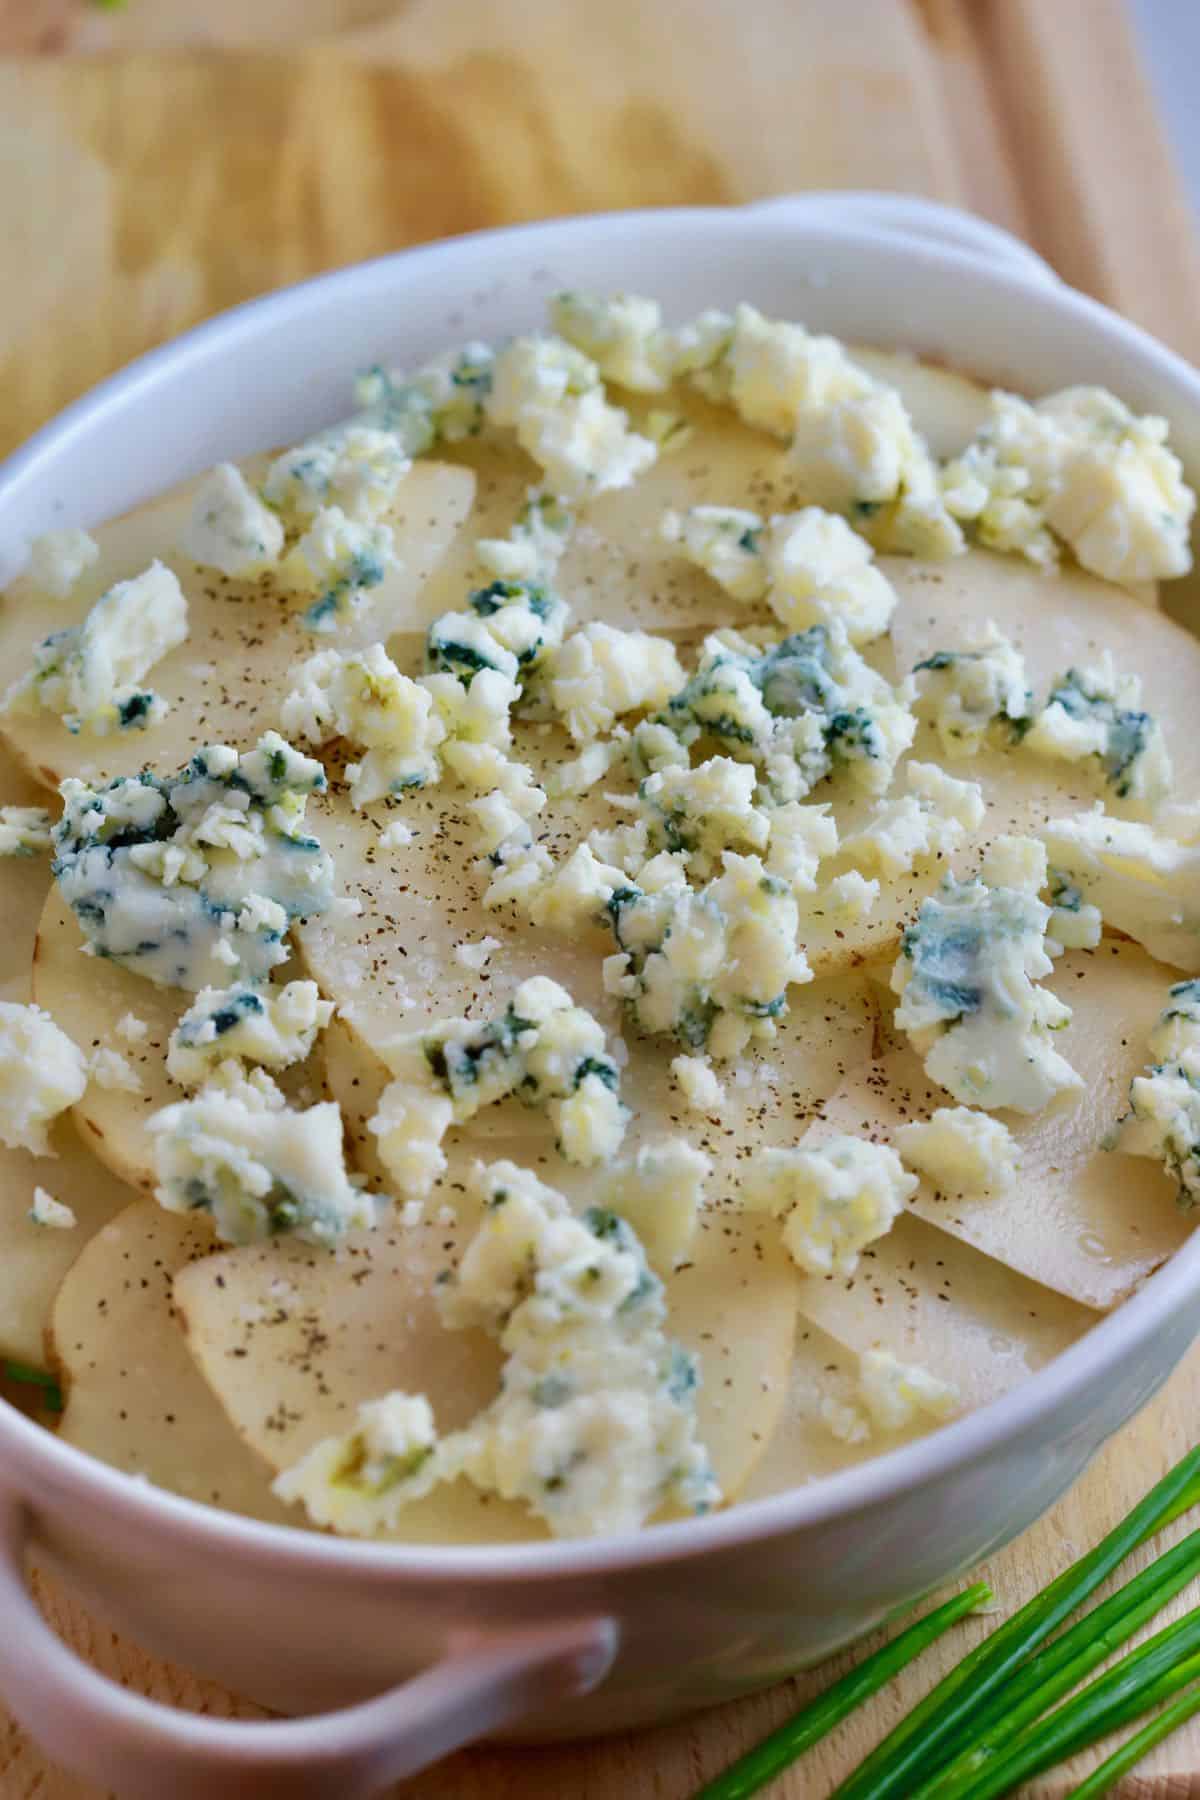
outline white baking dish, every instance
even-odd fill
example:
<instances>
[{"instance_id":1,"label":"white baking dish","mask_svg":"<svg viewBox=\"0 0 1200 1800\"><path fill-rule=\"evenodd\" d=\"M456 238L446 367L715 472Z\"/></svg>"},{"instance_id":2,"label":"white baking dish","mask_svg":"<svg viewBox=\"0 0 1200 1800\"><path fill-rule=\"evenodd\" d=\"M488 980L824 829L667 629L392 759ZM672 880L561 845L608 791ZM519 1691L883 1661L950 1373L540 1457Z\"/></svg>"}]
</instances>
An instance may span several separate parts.
<instances>
[{"instance_id":1,"label":"white baking dish","mask_svg":"<svg viewBox=\"0 0 1200 1800\"><path fill-rule=\"evenodd\" d=\"M927 1439L811 1489L617 1540L458 1550L358 1544L248 1522L176 1499L89 1460L0 1405L0 1694L53 1755L122 1795L357 1797L470 1739L499 1730L534 1740L656 1721L768 1683L830 1652L1020 1532L1074 1480L1094 1452L1158 1387L1200 1329L1200 1240L1193 1240L1125 1306L1020 1389ZM1200 377L1141 333L1059 283L1031 252L981 222L915 201L829 194L733 210L651 211L514 228L423 248L323 278L236 310L146 358L71 408L0 470L0 580L19 567L29 535L57 524L93 524L223 457L295 440L344 413L353 372L376 357L406 363L473 334L496 338L539 321L546 293L563 285L653 292L674 317L742 299L852 340L911 347L982 377L1035 392L1082 381L1109 385L1136 408L1165 414L1194 484L1200 477ZM139 1700L80 1665L47 1629L25 1591L23 1559L31 1547L72 1581L89 1602L143 1644L284 1712L325 1716L267 1726L193 1718Z\"/></svg>"}]
</instances>

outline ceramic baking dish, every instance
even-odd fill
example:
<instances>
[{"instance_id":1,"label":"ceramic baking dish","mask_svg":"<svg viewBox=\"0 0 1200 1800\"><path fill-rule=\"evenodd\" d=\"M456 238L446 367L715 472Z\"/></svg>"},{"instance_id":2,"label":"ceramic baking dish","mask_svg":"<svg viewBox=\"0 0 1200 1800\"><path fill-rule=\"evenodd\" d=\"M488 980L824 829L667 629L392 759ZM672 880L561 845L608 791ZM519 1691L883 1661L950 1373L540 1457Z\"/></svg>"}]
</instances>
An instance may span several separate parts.
<instances>
[{"instance_id":1,"label":"ceramic baking dish","mask_svg":"<svg viewBox=\"0 0 1200 1800\"><path fill-rule=\"evenodd\" d=\"M766 1684L833 1651L1019 1533L1071 1483L1103 1442L1158 1388L1200 1328L1200 1239L1194 1239L1126 1305L1019 1389L924 1440L810 1488L618 1540L454 1549L356 1543L247 1521L180 1500L81 1455L0 1404L0 1695L53 1756L127 1797L290 1796L356 1800L472 1738L498 1732L533 1741L659 1721ZM1139 410L1165 414L1194 486L1200 481L1200 379L1186 364L1104 309L1060 284L1030 251L984 223L924 203L874 195L815 195L729 210L650 211L536 224L424 247L324 277L232 311L135 364L68 410L0 469L0 581L17 571L31 534L114 515L220 459L299 439L344 414L354 371L375 358L405 364L472 335L495 339L540 321L546 294L562 286L655 293L673 318L742 299L853 341L908 347L982 378L1036 393L1082 381L1107 385ZM294 1718L266 1725L191 1717L141 1700L80 1664L49 1631L25 1590L29 1551L65 1575L92 1606L141 1643Z\"/></svg>"}]
</instances>

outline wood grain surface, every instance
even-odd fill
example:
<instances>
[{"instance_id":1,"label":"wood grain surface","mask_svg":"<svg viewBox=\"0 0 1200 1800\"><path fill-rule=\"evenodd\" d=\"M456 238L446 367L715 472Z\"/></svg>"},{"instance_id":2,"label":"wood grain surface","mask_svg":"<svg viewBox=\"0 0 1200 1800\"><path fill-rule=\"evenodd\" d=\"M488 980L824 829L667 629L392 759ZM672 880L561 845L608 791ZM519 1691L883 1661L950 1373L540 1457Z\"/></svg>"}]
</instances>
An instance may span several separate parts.
<instances>
[{"instance_id":1,"label":"wood grain surface","mask_svg":"<svg viewBox=\"0 0 1200 1800\"><path fill-rule=\"evenodd\" d=\"M1192 354L1200 353L1196 243L1118 0L665 0L514 0L501 7L474 0L138 0L111 14L62 0L0 0L0 162L0 237L13 278L0 287L0 449L7 449L101 375L225 305L321 269L473 226L595 208L675 202L723 202L813 186L901 188L968 205L1029 237L1066 275ZM681 1800L835 1674L838 1664L692 1721L592 1746L465 1752L407 1788L428 1800ZM986 1568L1008 1611L1104 1531L1191 1442L1200 1412L1200 1349L1055 1510ZM169 1703L249 1718L254 1709L119 1640L58 1589L43 1593L49 1614L71 1644L114 1678ZM820 1795L984 1627L972 1622L775 1790L793 1800ZM55 1771L11 1721L0 1734L0 1793L7 1800L94 1800L100 1790ZM1200 1792L1200 1727L1170 1739L1122 1791L1155 1800ZM1029 1791L1065 1795L1083 1761Z\"/></svg>"}]
</instances>

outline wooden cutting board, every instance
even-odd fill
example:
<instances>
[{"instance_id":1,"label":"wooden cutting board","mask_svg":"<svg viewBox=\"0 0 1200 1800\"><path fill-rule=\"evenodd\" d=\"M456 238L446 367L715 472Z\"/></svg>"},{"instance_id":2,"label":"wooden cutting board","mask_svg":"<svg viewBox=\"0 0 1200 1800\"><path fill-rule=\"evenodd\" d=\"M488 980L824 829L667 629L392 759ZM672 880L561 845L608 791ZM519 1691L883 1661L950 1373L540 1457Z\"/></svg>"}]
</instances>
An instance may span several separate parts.
<instances>
[{"instance_id":1,"label":"wooden cutting board","mask_svg":"<svg viewBox=\"0 0 1200 1800\"><path fill-rule=\"evenodd\" d=\"M505 6L464 0L131 0L121 13L86 12L71 0L0 0L0 164L0 450L6 450L101 375L215 310L286 281L450 231L572 211L646 204L733 201L813 186L903 189L967 205L1027 236L1069 279L1122 309L1187 354L1200 357L1200 254L1119 0L660 0L520 0ZM681 1725L584 1747L464 1753L408 1789L429 1800L680 1800L840 1671L842 1663ZM1007 1612L1100 1535L1191 1442L1200 1413L1200 1349L1055 1510L986 1568ZM165 1701L248 1718L254 1711L213 1685L147 1658L56 1589L43 1597L66 1639L110 1675ZM792 1800L816 1800L982 1631L973 1623L776 1788ZM0 1791L6 1800L95 1800L99 1790L55 1771L11 1721L0 1735ZM1158 1800L1200 1791L1200 1724L1165 1743L1124 1792ZM1029 1791L1062 1796L1090 1763L1083 1759Z\"/></svg>"}]
</instances>

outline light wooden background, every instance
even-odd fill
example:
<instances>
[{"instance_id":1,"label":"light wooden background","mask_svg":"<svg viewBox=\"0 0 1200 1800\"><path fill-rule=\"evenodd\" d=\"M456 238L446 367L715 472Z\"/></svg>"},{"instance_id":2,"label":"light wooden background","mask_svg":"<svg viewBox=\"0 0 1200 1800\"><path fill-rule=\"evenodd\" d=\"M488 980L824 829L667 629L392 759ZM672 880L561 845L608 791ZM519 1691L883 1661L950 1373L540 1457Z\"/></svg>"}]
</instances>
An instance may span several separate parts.
<instances>
[{"instance_id":1,"label":"light wooden background","mask_svg":"<svg viewBox=\"0 0 1200 1800\"><path fill-rule=\"evenodd\" d=\"M635 204L735 201L803 187L877 187L918 192L972 207L1028 237L1068 278L1200 357L1200 255L1119 0L456 0L129 0L122 13L91 12L69 0L0 0L0 311L0 451L116 365L219 308L297 277L432 236L515 219ZM586 1747L464 1753L406 1790L436 1800L681 1800L837 1672L831 1668L679 1726ZM1200 1350L1138 1421L1124 1432L1064 1503L986 1569L1007 1611L1098 1537L1195 1438L1200 1417ZM254 1713L216 1687L146 1658L55 1592L47 1607L70 1642L112 1676L161 1699L225 1715ZM791 1800L815 1800L981 1631L975 1623L776 1788ZM95 1800L100 1790L53 1770L14 1724L0 1722L0 1794L9 1800ZM1200 1725L1164 1744L1124 1792L1155 1800L1200 1793ZM1066 1794L1083 1764L1037 1785L1041 1795Z\"/></svg>"}]
</instances>

